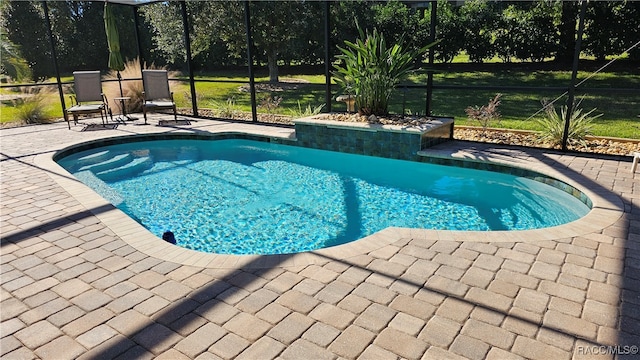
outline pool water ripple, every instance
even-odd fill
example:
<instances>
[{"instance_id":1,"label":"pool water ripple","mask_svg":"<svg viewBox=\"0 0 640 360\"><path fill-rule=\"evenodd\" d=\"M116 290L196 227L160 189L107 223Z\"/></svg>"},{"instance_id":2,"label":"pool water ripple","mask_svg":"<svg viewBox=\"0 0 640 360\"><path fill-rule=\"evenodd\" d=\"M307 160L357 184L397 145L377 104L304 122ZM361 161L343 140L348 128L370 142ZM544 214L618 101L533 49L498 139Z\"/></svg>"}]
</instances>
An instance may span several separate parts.
<instances>
[{"instance_id":1,"label":"pool water ripple","mask_svg":"<svg viewBox=\"0 0 640 360\"><path fill-rule=\"evenodd\" d=\"M356 240L391 226L432 229L467 230L519 230L549 227L573 221L585 215L590 210L585 204L563 191L534 180L499 173L331 152L245 140L157 140L107 146L113 157L131 153L135 159L149 157L134 169L112 170L103 175L87 170L86 159L106 148L94 149L74 154L59 160L60 164L111 202L159 237L167 230L174 232L179 246L199 251L224 254L280 254L302 252L341 244Z\"/></svg>"}]
</instances>

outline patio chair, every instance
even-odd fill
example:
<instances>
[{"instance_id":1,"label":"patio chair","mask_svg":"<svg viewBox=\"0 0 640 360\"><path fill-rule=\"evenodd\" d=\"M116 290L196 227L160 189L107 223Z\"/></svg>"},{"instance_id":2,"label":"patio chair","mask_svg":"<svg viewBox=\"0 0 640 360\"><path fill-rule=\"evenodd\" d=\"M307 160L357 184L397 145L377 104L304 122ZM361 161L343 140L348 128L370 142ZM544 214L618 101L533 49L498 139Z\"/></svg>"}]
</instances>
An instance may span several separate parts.
<instances>
[{"instance_id":1,"label":"patio chair","mask_svg":"<svg viewBox=\"0 0 640 360\"><path fill-rule=\"evenodd\" d=\"M143 112L145 123L147 125L147 112L155 112L164 109L173 109L174 119L177 123L177 118L176 105L173 99L173 93L169 90L168 74L166 70L142 70L143 86L143 95L144 99L143 106Z\"/></svg>"},{"instance_id":2,"label":"patio chair","mask_svg":"<svg viewBox=\"0 0 640 360\"><path fill-rule=\"evenodd\" d=\"M78 123L78 116L81 115L100 113L103 125L104 125L108 115L112 116L106 97L102 91L101 84L101 77L99 71L77 71L73 72L74 80L74 88L75 94L71 96L75 104L66 110L64 116L70 130L69 114L73 116L74 125Z\"/></svg>"}]
</instances>

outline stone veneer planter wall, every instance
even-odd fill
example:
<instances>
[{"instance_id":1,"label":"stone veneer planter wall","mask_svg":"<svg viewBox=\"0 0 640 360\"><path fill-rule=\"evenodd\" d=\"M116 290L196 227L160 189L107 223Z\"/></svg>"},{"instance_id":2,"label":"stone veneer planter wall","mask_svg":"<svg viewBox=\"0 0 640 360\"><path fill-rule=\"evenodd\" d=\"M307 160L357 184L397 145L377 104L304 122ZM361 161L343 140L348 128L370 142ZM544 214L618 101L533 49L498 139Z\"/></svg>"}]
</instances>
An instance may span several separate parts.
<instances>
[{"instance_id":1,"label":"stone veneer planter wall","mask_svg":"<svg viewBox=\"0 0 640 360\"><path fill-rule=\"evenodd\" d=\"M334 151L382 157L415 161L419 160L418 152L429 147L453 139L454 118L434 118L431 122L418 126L407 126L374 124L355 122L347 122L323 119L322 115L313 117L299 119L294 121L298 146Z\"/></svg>"}]
</instances>

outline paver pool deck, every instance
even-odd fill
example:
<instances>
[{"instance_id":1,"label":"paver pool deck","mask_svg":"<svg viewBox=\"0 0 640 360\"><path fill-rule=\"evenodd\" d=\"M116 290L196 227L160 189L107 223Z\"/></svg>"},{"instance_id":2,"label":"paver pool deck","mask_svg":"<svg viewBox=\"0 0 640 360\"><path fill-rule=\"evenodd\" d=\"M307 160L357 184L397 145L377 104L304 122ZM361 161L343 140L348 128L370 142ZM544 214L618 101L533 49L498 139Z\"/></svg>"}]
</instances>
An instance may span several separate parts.
<instances>
[{"instance_id":1,"label":"paver pool deck","mask_svg":"<svg viewBox=\"0 0 640 360\"><path fill-rule=\"evenodd\" d=\"M550 174L586 192L594 202L594 209L586 218L564 226L529 232L452 232L391 228L354 243L310 253L270 256L218 256L185 250L163 242L82 185L51 160L55 152L74 144L107 137L159 132L240 132L277 137L295 137L291 128L199 119L176 127L158 127L156 113L147 127L131 122L112 130L81 132L81 124L68 129L66 123L0 129L1 231L1 327L0 358L5 359L120 359L143 358L176 359L398 359L588 359L636 358L640 340L640 173L631 173L631 159L609 158L455 141L439 145L428 151L428 155L505 163Z\"/></svg>"}]
</instances>

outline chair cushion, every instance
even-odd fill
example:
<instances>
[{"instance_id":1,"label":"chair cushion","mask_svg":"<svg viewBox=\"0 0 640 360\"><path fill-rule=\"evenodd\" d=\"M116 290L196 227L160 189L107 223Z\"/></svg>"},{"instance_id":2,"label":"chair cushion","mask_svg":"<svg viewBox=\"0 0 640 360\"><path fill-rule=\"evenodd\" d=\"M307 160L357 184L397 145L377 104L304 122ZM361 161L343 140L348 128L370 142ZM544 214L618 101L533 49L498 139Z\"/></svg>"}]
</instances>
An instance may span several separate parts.
<instances>
[{"instance_id":1,"label":"chair cushion","mask_svg":"<svg viewBox=\"0 0 640 360\"><path fill-rule=\"evenodd\" d=\"M174 105L174 103L170 101L148 101L144 103L145 108L146 107L173 107Z\"/></svg>"},{"instance_id":2,"label":"chair cushion","mask_svg":"<svg viewBox=\"0 0 640 360\"><path fill-rule=\"evenodd\" d=\"M69 112L89 112L93 111L97 112L102 110L105 106L102 104L88 104L84 105L75 105L66 110Z\"/></svg>"}]
</instances>

